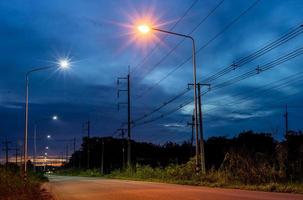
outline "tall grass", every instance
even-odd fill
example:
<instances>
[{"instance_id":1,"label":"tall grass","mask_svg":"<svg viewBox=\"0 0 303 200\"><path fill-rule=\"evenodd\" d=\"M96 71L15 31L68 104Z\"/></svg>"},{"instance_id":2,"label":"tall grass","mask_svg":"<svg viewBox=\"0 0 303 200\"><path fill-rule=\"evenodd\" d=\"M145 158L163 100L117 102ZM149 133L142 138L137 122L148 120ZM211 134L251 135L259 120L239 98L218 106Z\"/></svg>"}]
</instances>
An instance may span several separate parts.
<instances>
[{"instance_id":1,"label":"tall grass","mask_svg":"<svg viewBox=\"0 0 303 200\"><path fill-rule=\"evenodd\" d=\"M190 160L188 163L181 165L173 165L163 168L153 168L149 166L144 166L138 165L133 169L127 169L123 171L119 170L114 171L106 177L115 178L130 179L135 180L156 181L160 182L173 183L205 186L216 187L235 188L255 190L269 191L286 192L303 193L303 184L298 182L287 182L283 177L279 177L279 175L274 169L263 163L259 165L253 165L250 160L245 159L235 160L237 157L232 158L234 159L229 159L230 163L222 165L220 169L210 169L204 174L195 174L195 164L194 160Z\"/></svg>"},{"instance_id":2,"label":"tall grass","mask_svg":"<svg viewBox=\"0 0 303 200\"><path fill-rule=\"evenodd\" d=\"M29 174L27 183L24 182L22 177L21 176L20 171L18 168L11 166L7 169L4 169L6 168L0 166L0 199L3 200L40 200L45 199L43 194L40 188L42 181L46 180L43 176L42 174L35 174L31 173Z\"/></svg>"}]
</instances>

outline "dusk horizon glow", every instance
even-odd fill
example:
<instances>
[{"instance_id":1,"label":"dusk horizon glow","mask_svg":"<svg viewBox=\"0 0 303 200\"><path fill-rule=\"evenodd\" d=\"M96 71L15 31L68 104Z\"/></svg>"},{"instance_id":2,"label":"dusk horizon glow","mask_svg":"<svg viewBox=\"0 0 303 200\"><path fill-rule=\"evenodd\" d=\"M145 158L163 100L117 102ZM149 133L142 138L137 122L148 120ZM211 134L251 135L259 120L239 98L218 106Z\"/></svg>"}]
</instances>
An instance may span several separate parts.
<instances>
[{"instance_id":1,"label":"dusk horizon glow","mask_svg":"<svg viewBox=\"0 0 303 200\"><path fill-rule=\"evenodd\" d=\"M43 121L38 127L38 141L37 152L41 155L60 156L65 150L67 144L73 146L73 138L77 139L77 149L81 148L81 139L86 136L83 126L89 120L91 124L91 137L122 137L115 132L127 122L127 107L122 105L117 111L117 103L128 101L123 92L117 99L117 77L125 77L130 70L131 96L131 118L136 122L132 130L132 140L164 144L169 141L179 143L190 140L192 130L186 123L191 121L193 112L193 101L192 87L187 91L188 85L193 83L191 54L192 55L191 43L183 38L158 33L152 29L157 28L191 36L196 39L197 51L197 82L211 84L202 88L203 121L205 139L212 137L233 137L243 131L251 130L255 132L270 133L278 140L283 140L285 132L285 116L286 104L289 117L289 129L295 131L302 130L303 88L302 75L303 19L302 21L303 4L300 0L284 1L280 0L258 1L227 0L205 1L184 1L180 0L162 1L72 1L31 1L27 2L13 0L0 2L1 43L0 88L0 141L10 140L14 146L22 147L24 128L25 74L30 70L42 66L55 66L62 69L32 74L30 78L29 115L29 155L33 155L33 133L35 121L46 116L53 116L54 120ZM126 83L122 81L119 85L120 89L125 89ZM273 44L266 49L261 49L277 40L277 44ZM234 69L224 69L234 65Z\"/></svg>"}]
</instances>

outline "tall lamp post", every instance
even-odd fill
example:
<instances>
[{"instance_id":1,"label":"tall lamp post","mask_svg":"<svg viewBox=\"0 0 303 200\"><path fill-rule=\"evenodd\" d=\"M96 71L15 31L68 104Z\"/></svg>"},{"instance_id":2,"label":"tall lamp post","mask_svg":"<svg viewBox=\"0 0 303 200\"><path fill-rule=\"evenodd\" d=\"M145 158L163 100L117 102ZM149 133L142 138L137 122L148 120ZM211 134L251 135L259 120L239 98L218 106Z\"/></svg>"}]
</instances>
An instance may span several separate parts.
<instances>
[{"instance_id":1,"label":"tall lamp post","mask_svg":"<svg viewBox=\"0 0 303 200\"><path fill-rule=\"evenodd\" d=\"M36 171L36 167L35 163L36 165L35 161L36 163L36 158L37 144L36 146L37 142L37 129L38 123L42 122L43 121L49 120L50 118L41 118L43 119L36 120L34 124L34 150L33 161L34 171ZM58 120L58 116L55 115L51 117L51 119L55 121Z\"/></svg>"},{"instance_id":2,"label":"tall lamp post","mask_svg":"<svg viewBox=\"0 0 303 200\"><path fill-rule=\"evenodd\" d=\"M186 35L169 31L164 30L152 27L149 26L144 24L145 25L139 25L137 28L141 33L146 34L150 32L151 31L155 31L178 36L189 39L192 41L192 56L193 72L193 76L194 84L193 82L194 90L194 113L195 119L194 124L195 128L196 140L196 172L198 172L200 171L199 164L199 144L198 137L199 139L198 127L198 123L197 118L198 120L197 101L197 93L196 68L196 50L195 41L193 37L189 35ZM205 173L205 163L202 163L201 167L202 173ZM203 140L203 138L200 139Z\"/></svg>"},{"instance_id":3,"label":"tall lamp post","mask_svg":"<svg viewBox=\"0 0 303 200\"><path fill-rule=\"evenodd\" d=\"M27 170L28 152L28 112L29 108L28 104L29 96L29 77L32 73L45 70L51 69L57 67L51 66L50 67L46 67L36 68L31 70L26 73L25 82L26 80L26 88L25 107L25 121L24 140L23 148L24 154L24 172L23 177L24 175L24 180L27 180ZM70 67L70 63L68 59L58 60L58 67L62 69L66 69Z\"/></svg>"}]
</instances>

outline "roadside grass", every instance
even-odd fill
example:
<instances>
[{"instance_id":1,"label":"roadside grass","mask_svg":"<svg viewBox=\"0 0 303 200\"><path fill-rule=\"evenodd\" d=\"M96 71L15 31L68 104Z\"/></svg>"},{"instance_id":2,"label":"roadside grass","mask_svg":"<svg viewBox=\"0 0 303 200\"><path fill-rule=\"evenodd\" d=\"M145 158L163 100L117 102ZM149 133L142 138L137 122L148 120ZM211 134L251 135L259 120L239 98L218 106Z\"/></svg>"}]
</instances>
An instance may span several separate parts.
<instances>
[{"instance_id":1,"label":"roadside grass","mask_svg":"<svg viewBox=\"0 0 303 200\"><path fill-rule=\"evenodd\" d=\"M75 169L62 169L57 171L56 170L55 175L70 176L74 176L87 177L103 177L103 175L101 172L96 169L83 170Z\"/></svg>"},{"instance_id":2,"label":"roadside grass","mask_svg":"<svg viewBox=\"0 0 303 200\"><path fill-rule=\"evenodd\" d=\"M207 174L203 175L201 174L197 175L193 173L193 177L184 177L180 178L180 174L172 173L172 169L166 169L152 168L148 166L137 166L136 169L137 170L115 171L110 174L104 176L108 178L121 179L156 182L177 184L188 185L201 186L223 188L238 189L260 191L272 192L295 193L303 194L303 183L277 182L272 182L256 184L250 183L244 183L234 180L227 179L225 175L218 171L212 170L208 171ZM182 177L185 174L181 174Z\"/></svg>"},{"instance_id":3,"label":"roadside grass","mask_svg":"<svg viewBox=\"0 0 303 200\"><path fill-rule=\"evenodd\" d=\"M22 177L21 176L20 171L16 166L12 166L10 165L7 170L4 167L0 166L0 199L3 200L45 200L50 198L47 198L45 192L40 189L42 183L48 180L47 179L47 178L42 175L44 174L33 173L29 173L28 180L29 181L25 184Z\"/></svg>"},{"instance_id":4,"label":"roadside grass","mask_svg":"<svg viewBox=\"0 0 303 200\"><path fill-rule=\"evenodd\" d=\"M285 179L277 177L275 172L273 173L271 169L263 168L257 165L258 169L257 169L252 166L246 169L246 171L236 170L235 171L222 169L214 170L215 169L208 170L206 174L198 174L194 173L195 165L194 159L183 165L173 165L163 168L153 168L149 166L144 166L138 165L133 168L128 168L124 170L117 170L113 171L109 174L103 175L96 169L83 171L79 170L67 169L56 172L56 174L61 175L81 176L90 177L101 177L119 179L123 179L145 181L168 183L188 185L203 186L212 187L229 188L251 190L274 192L295 193L299 193L303 194L303 183L297 182L289 182Z\"/></svg>"}]
</instances>

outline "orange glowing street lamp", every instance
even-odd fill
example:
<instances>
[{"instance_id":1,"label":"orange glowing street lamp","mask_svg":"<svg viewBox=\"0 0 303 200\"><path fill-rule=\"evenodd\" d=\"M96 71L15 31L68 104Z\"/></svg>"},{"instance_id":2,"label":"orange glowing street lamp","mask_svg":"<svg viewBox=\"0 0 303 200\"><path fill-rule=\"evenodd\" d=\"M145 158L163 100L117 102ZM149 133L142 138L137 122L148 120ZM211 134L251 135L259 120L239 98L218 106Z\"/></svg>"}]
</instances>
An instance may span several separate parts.
<instances>
[{"instance_id":1,"label":"orange glowing street lamp","mask_svg":"<svg viewBox=\"0 0 303 200\"><path fill-rule=\"evenodd\" d=\"M162 33L174 35L186 38L191 40L192 42L192 55L193 71L193 75L194 85L193 83L194 89L194 111L195 119L196 119L194 123L195 127L196 139L196 172L200 171L199 164L199 144L198 140L199 136L198 129L198 123L197 121L198 117L197 104L197 92L196 85L197 87L196 74L196 50L195 41L193 37L189 35L186 35L169 31L164 30L152 27L146 24L142 24L137 26L137 30L141 33L143 34L147 34L151 31L155 31L162 32ZM204 147L203 134L201 130L200 137L200 145L201 165L201 172L205 174L205 164Z\"/></svg>"},{"instance_id":2,"label":"orange glowing street lamp","mask_svg":"<svg viewBox=\"0 0 303 200\"><path fill-rule=\"evenodd\" d=\"M136 28L142 33L145 34L149 32L150 32L150 27L147 25L140 25Z\"/></svg>"}]
</instances>

